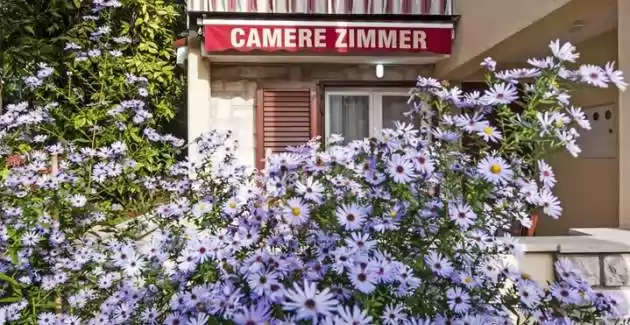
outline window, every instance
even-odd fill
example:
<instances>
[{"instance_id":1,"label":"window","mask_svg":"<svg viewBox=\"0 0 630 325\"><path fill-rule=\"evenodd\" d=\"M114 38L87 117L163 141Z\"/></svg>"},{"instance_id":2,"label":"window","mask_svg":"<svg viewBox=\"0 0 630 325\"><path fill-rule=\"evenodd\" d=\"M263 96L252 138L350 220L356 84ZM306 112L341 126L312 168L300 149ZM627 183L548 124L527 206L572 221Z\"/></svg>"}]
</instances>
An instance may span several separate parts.
<instances>
[{"instance_id":1,"label":"window","mask_svg":"<svg viewBox=\"0 0 630 325\"><path fill-rule=\"evenodd\" d=\"M405 90L383 91L373 91L369 89L361 89L357 90L343 90L325 91L325 136L328 137L332 134L342 134L347 142L373 136L377 136L382 128L394 128L395 121L410 121L404 114L411 109L408 103L409 92Z\"/></svg>"}]
</instances>

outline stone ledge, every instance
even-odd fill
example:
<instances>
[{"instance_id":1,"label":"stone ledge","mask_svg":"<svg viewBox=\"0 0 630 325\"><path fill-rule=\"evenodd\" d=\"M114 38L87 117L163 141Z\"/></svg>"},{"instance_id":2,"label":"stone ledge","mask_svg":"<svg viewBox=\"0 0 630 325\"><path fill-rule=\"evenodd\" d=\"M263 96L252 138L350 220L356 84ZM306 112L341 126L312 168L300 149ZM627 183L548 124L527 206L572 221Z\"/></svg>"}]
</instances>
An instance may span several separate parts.
<instances>
[{"instance_id":1,"label":"stone ledge","mask_svg":"<svg viewBox=\"0 0 630 325\"><path fill-rule=\"evenodd\" d=\"M626 230L617 228L573 228L569 230L570 235L588 236L597 239L624 244L630 247L630 230Z\"/></svg>"},{"instance_id":2,"label":"stone ledge","mask_svg":"<svg viewBox=\"0 0 630 325\"><path fill-rule=\"evenodd\" d=\"M525 252L529 253L540 252L551 252L576 254L580 253L595 254L626 253L630 253L630 245L622 242L599 239L592 236L545 236L541 237L519 237L517 241L525 246Z\"/></svg>"}]
</instances>

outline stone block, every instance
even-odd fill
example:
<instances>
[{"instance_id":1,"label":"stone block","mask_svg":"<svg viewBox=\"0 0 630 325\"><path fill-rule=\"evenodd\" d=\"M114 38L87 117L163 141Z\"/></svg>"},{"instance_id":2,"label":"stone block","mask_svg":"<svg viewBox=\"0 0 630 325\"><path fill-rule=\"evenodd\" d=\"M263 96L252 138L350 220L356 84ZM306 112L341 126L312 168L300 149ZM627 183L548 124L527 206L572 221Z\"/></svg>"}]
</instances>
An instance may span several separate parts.
<instances>
[{"instance_id":1,"label":"stone block","mask_svg":"<svg viewBox=\"0 0 630 325\"><path fill-rule=\"evenodd\" d=\"M241 79L242 72L240 68L236 66L228 65L212 65L211 70L211 79L233 80L237 80Z\"/></svg>"},{"instance_id":2,"label":"stone block","mask_svg":"<svg viewBox=\"0 0 630 325\"><path fill-rule=\"evenodd\" d=\"M353 68L348 68L343 70L344 76L345 74L346 79L351 80L358 80L360 76L360 72L359 71L356 67L351 67Z\"/></svg>"},{"instance_id":3,"label":"stone block","mask_svg":"<svg viewBox=\"0 0 630 325\"><path fill-rule=\"evenodd\" d=\"M630 255L626 254L619 254L617 255L611 255L605 256L603 260L604 276L604 286L626 286L630 285Z\"/></svg>"},{"instance_id":4,"label":"stone block","mask_svg":"<svg viewBox=\"0 0 630 325\"><path fill-rule=\"evenodd\" d=\"M253 100L256 98L256 94L258 87L257 83L249 81L249 82L246 83L246 89L243 95L245 99L254 101Z\"/></svg>"},{"instance_id":5,"label":"stone block","mask_svg":"<svg viewBox=\"0 0 630 325\"><path fill-rule=\"evenodd\" d=\"M345 76L343 71L339 70L330 70L329 68L323 67L320 69L316 69L312 70L311 78L313 79L334 80L344 80Z\"/></svg>"},{"instance_id":6,"label":"stone block","mask_svg":"<svg viewBox=\"0 0 630 325\"><path fill-rule=\"evenodd\" d=\"M225 91L238 92L245 92L246 88L245 87L245 82L241 81L234 81L232 82L226 82L224 85L224 89Z\"/></svg>"},{"instance_id":7,"label":"stone block","mask_svg":"<svg viewBox=\"0 0 630 325\"><path fill-rule=\"evenodd\" d=\"M256 78L261 79L284 79L284 80L288 79L289 73L289 65L284 66L273 66L261 67L251 68L256 70L257 75Z\"/></svg>"},{"instance_id":8,"label":"stone block","mask_svg":"<svg viewBox=\"0 0 630 325\"><path fill-rule=\"evenodd\" d=\"M367 81L371 81L376 80L375 71L375 70L373 71L365 71L361 72L361 80ZM384 73L387 74L387 72Z\"/></svg>"},{"instance_id":9,"label":"stone block","mask_svg":"<svg viewBox=\"0 0 630 325\"><path fill-rule=\"evenodd\" d=\"M401 71L401 69L397 67L391 67L389 70L386 66L384 72L384 77L388 80L398 81L403 80L404 80L404 71Z\"/></svg>"},{"instance_id":10,"label":"stone block","mask_svg":"<svg viewBox=\"0 0 630 325\"><path fill-rule=\"evenodd\" d=\"M553 254L549 252L531 253L527 252L522 259L516 261L520 271L528 275L541 286L546 286L548 282L553 282L555 278L554 270L553 268L554 258Z\"/></svg>"},{"instance_id":11,"label":"stone block","mask_svg":"<svg viewBox=\"0 0 630 325\"><path fill-rule=\"evenodd\" d=\"M597 290L603 293L608 295L615 300L616 304L620 311L624 319L629 319L630 315L630 288L607 288L605 289ZM626 322L620 322L619 324L629 324Z\"/></svg>"},{"instance_id":12,"label":"stone block","mask_svg":"<svg viewBox=\"0 0 630 325\"><path fill-rule=\"evenodd\" d=\"M260 72L260 69L256 67L245 67L241 69L239 75L244 79L254 79L259 77L260 75L259 70Z\"/></svg>"},{"instance_id":13,"label":"stone block","mask_svg":"<svg viewBox=\"0 0 630 325\"><path fill-rule=\"evenodd\" d=\"M405 72L405 80L416 80L419 75L418 71L414 69L407 69Z\"/></svg>"},{"instance_id":14,"label":"stone block","mask_svg":"<svg viewBox=\"0 0 630 325\"><path fill-rule=\"evenodd\" d=\"M296 66L291 66L289 70L289 80L293 81L297 81L301 80L302 76L302 70L300 67Z\"/></svg>"},{"instance_id":15,"label":"stone block","mask_svg":"<svg viewBox=\"0 0 630 325\"><path fill-rule=\"evenodd\" d=\"M574 264L582 273L584 277L591 286L601 286L601 281L600 277L601 273L600 268L600 260L599 255L595 254L590 255L582 254L562 254L558 257L565 258Z\"/></svg>"},{"instance_id":16,"label":"stone block","mask_svg":"<svg viewBox=\"0 0 630 325\"><path fill-rule=\"evenodd\" d=\"M211 92L216 92L223 91L224 89L224 83L220 80L214 80L214 78L211 82Z\"/></svg>"}]
</instances>

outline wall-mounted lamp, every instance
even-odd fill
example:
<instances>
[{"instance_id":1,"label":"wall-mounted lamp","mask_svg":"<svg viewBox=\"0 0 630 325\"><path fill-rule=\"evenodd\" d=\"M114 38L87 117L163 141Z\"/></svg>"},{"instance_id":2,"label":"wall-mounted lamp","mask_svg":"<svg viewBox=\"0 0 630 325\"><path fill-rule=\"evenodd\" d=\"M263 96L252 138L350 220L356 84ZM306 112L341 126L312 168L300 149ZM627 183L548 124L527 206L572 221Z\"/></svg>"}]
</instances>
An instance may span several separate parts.
<instances>
[{"instance_id":1,"label":"wall-mounted lamp","mask_svg":"<svg viewBox=\"0 0 630 325\"><path fill-rule=\"evenodd\" d=\"M383 78L384 74L384 68L383 64L377 64L375 68L375 74L378 79Z\"/></svg>"}]
</instances>

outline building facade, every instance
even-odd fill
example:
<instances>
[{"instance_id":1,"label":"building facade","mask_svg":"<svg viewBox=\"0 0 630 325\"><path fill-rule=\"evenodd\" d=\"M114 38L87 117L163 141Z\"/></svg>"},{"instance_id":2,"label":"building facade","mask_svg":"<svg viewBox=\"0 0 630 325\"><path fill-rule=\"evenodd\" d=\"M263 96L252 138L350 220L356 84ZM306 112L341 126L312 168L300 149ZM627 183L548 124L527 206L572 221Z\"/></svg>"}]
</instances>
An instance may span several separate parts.
<instances>
[{"instance_id":1,"label":"building facade","mask_svg":"<svg viewBox=\"0 0 630 325\"><path fill-rule=\"evenodd\" d=\"M600 64L615 60L623 70L630 71L630 39L625 39L617 31L630 23L630 1L621 0L261 0L188 0L189 26L198 33L189 37L187 45L188 93L188 139L193 139L212 129L231 129L240 144L238 155L241 162L253 167L260 167L267 153L304 142L314 136L341 133L350 138L362 138L400 118L406 107L409 89L419 74L461 83L462 88L473 87L484 78L479 64L487 55L497 60L501 69L520 67L528 57L548 55L548 41L557 38L575 43L582 54L580 62ZM610 227L630 228L630 113L624 112L623 105L630 106L630 93L621 93L613 89L584 89L574 93L573 102L586 110L594 126L592 131L582 136L583 155L578 160L561 153L549 158L555 169L559 183L556 193L563 202L565 213L560 221L542 217L537 232L541 234L564 234L571 228ZM190 147L190 157L195 158L196 148Z\"/></svg>"}]
</instances>

